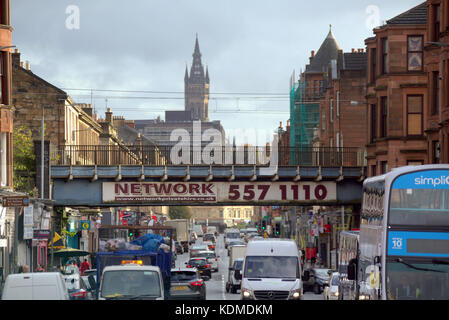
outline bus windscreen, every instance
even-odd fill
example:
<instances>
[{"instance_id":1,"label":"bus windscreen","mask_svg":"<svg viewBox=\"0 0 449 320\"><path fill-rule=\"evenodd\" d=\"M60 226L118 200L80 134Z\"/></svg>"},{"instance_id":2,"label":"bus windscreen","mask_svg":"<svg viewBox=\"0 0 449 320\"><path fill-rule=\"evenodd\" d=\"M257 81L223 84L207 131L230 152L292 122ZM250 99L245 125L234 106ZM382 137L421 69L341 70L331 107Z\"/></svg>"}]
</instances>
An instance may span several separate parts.
<instances>
[{"instance_id":1,"label":"bus windscreen","mask_svg":"<svg viewBox=\"0 0 449 320\"><path fill-rule=\"evenodd\" d=\"M449 226L449 171L435 170L430 171L425 171L415 172L401 176L394 181L391 192L389 216L389 225L396 225L443 226Z\"/></svg>"}]
</instances>

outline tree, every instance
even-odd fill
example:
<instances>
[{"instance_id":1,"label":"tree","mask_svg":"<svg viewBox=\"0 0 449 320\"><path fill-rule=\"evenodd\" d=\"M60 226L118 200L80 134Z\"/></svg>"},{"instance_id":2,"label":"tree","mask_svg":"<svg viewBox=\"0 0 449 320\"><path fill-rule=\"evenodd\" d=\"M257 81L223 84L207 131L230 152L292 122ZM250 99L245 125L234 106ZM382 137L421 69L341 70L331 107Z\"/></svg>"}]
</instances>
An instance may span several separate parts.
<instances>
[{"instance_id":1,"label":"tree","mask_svg":"<svg viewBox=\"0 0 449 320\"><path fill-rule=\"evenodd\" d=\"M34 145L32 137L32 131L25 126L21 126L13 129L13 156L14 190L28 193L34 196L33 191L34 187L35 163L35 158Z\"/></svg>"},{"instance_id":2,"label":"tree","mask_svg":"<svg viewBox=\"0 0 449 320\"><path fill-rule=\"evenodd\" d=\"M190 207L182 206L172 206L170 207L169 208L169 215L170 219L190 219L192 215L192 213Z\"/></svg>"}]
</instances>

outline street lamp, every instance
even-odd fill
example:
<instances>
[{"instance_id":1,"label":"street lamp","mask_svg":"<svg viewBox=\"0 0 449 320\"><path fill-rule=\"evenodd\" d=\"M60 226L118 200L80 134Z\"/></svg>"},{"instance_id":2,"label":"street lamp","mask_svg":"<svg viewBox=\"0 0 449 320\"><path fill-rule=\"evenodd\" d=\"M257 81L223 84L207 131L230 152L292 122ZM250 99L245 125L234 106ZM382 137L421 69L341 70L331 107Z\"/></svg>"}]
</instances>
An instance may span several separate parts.
<instances>
[{"instance_id":1,"label":"street lamp","mask_svg":"<svg viewBox=\"0 0 449 320\"><path fill-rule=\"evenodd\" d=\"M17 46L13 45L9 45L11 46L2 46L1 45L0 50L11 48L15 48Z\"/></svg>"}]
</instances>

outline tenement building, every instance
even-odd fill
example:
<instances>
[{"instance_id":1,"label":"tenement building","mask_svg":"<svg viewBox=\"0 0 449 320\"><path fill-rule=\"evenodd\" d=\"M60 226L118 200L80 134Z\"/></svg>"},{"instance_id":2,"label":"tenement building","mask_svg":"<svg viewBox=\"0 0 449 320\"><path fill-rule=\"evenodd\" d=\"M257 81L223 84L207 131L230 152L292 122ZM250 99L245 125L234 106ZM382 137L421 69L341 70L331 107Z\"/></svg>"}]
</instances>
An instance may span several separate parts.
<instances>
[{"instance_id":1,"label":"tenement building","mask_svg":"<svg viewBox=\"0 0 449 320\"><path fill-rule=\"evenodd\" d=\"M428 124L424 121L428 107L428 76L425 69L424 52L428 40L427 25L427 4L423 3L387 21L385 25L374 29L374 36L365 40L368 55L367 90L368 120L368 140L367 149L368 175L372 176L385 173L396 167L408 165L418 165L427 163L427 140L425 134Z\"/></svg>"}]
</instances>

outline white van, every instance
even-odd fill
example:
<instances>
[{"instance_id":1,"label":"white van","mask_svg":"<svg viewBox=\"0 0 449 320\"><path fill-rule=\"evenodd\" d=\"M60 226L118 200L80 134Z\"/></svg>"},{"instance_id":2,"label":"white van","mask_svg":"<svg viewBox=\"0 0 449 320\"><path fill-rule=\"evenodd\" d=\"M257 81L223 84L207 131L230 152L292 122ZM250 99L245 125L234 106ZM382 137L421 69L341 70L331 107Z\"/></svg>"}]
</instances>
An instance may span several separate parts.
<instances>
[{"instance_id":1,"label":"white van","mask_svg":"<svg viewBox=\"0 0 449 320\"><path fill-rule=\"evenodd\" d=\"M293 240L285 239L260 239L254 240L248 242L243 268L243 275L241 285L241 300L300 300L303 296L303 289L301 275L300 255L296 244Z\"/></svg>"},{"instance_id":2,"label":"white van","mask_svg":"<svg viewBox=\"0 0 449 320\"><path fill-rule=\"evenodd\" d=\"M2 300L69 300L69 296L62 274L58 272L41 272L37 273L30 273L10 274L6 279L2 296Z\"/></svg>"}]
</instances>

